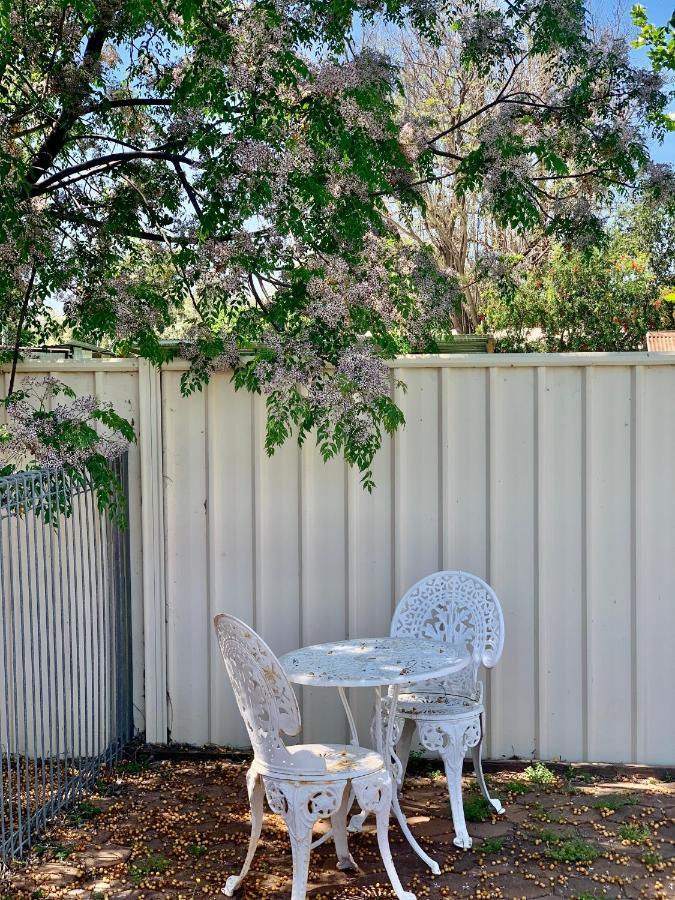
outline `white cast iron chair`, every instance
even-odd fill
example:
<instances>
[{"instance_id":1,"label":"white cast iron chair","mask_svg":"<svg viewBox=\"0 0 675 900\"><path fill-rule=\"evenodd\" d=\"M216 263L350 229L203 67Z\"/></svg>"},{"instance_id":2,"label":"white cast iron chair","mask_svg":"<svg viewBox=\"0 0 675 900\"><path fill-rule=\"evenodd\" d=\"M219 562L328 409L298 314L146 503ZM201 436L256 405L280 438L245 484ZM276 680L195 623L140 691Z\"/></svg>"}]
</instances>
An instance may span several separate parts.
<instances>
[{"instance_id":1,"label":"white cast iron chair","mask_svg":"<svg viewBox=\"0 0 675 900\"><path fill-rule=\"evenodd\" d=\"M500 801L489 795L482 770L481 749L484 731L483 685L478 676L480 666L493 667L501 656L504 639L504 623L502 609L494 590L477 576L460 571L442 571L424 578L410 588L398 605L391 624L390 636L423 638L467 644L472 653L472 666L442 680L423 682L399 693L395 736L398 740L396 755L400 763L400 788L404 779L415 726L424 749L440 753L446 772L455 833L454 844L465 850L473 845L467 831L463 807L461 781L463 760L467 750L471 749L474 767L481 792L498 814L505 812Z\"/></svg>"},{"instance_id":2,"label":"white cast iron chair","mask_svg":"<svg viewBox=\"0 0 675 900\"><path fill-rule=\"evenodd\" d=\"M225 896L232 896L248 873L261 832L263 819L263 791L272 810L284 818L289 831L293 861L292 900L305 900L313 826L318 820L330 817L339 869L356 868L348 848L346 823L350 802L350 783L360 807L375 814L380 852L394 891L400 900L415 900L415 895L403 890L395 869L388 842L388 829L393 785L380 754L357 746L318 744L285 746L280 733L293 736L299 732L301 723L296 696L278 660L262 639L248 626L234 617L223 614L215 617L214 625L225 664L254 752L254 761L246 776L252 823L248 851L240 875L229 877L223 890Z\"/></svg>"}]
</instances>

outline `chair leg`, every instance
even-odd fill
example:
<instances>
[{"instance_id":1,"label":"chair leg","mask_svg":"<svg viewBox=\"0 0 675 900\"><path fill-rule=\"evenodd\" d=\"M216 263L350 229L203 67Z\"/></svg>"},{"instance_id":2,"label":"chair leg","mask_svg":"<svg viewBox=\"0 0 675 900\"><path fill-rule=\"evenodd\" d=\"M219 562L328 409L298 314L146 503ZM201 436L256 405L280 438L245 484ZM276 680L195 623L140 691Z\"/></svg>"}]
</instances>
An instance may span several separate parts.
<instances>
[{"instance_id":1,"label":"chair leg","mask_svg":"<svg viewBox=\"0 0 675 900\"><path fill-rule=\"evenodd\" d=\"M310 848L312 832L310 827L306 827L300 832L294 834L290 832L293 866L293 874L291 900L305 900L309 870Z\"/></svg>"},{"instance_id":2,"label":"chair leg","mask_svg":"<svg viewBox=\"0 0 675 900\"><path fill-rule=\"evenodd\" d=\"M462 789L462 765L464 753L459 754L454 747L442 754L448 786L449 797L455 833L453 844L461 849L470 849L472 845L472 840L467 830L463 806Z\"/></svg>"},{"instance_id":3,"label":"chair leg","mask_svg":"<svg viewBox=\"0 0 675 900\"><path fill-rule=\"evenodd\" d=\"M331 817L331 821L333 832L333 837L338 863L337 868L341 870L353 870L358 868L349 850L347 828L347 817L353 796L351 791L348 787L344 792L342 802L336 811Z\"/></svg>"},{"instance_id":4,"label":"chair leg","mask_svg":"<svg viewBox=\"0 0 675 900\"><path fill-rule=\"evenodd\" d=\"M226 896L231 897L243 881L248 872L255 853L262 829L264 813L263 802L263 785L261 777L254 770L249 770L246 777L251 816L251 831L247 855L239 875L229 877L222 891Z\"/></svg>"},{"instance_id":5,"label":"chair leg","mask_svg":"<svg viewBox=\"0 0 675 900\"><path fill-rule=\"evenodd\" d=\"M454 845L462 849L471 849L472 840L467 831L462 798L462 769L464 756L468 748L474 746L479 742L481 733L479 717L468 720L432 722L424 721L417 723L421 742L426 749L440 753L445 769L452 815L456 835L453 841Z\"/></svg>"},{"instance_id":6,"label":"chair leg","mask_svg":"<svg viewBox=\"0 0 675 900\"><path fill-rule=\"evenodd\" d=\"M348 782L303 783L282 781L265 776L264 781L266 796L271 809L283 817L288 829L291 844L293 863L293 875L291 900L305 900L311 848L313 826L320 819L332 817L342 804Z\"/></svg>"},{"instance_id":7,"label":"chair leg","mask_svg":"<svg viewBox=\"0 0 675 900\"><path fill-rule=\"evenodd\" d=\"M399 788L402 789L406 774L412 740L416 725L414 719L405 719L403 726L402 733L396 748L396 754L401 765L401 772Z\"/></svg>"},{"instance_id":8,"label":"chair leg","mask_svg":"<svg viewBox=\"0 0 675 900\"><path fill-rule=\"evenodd\" d=\"M481 716L480 728L481 730L481 736L479 742L471 750L475 774L481 791L486 800L495 810L499 814L503 814L505 810L499 799L491 797L486 784L482 767L482 744L484 731L484 727L483 717Z\"/></svg>"},{"instance_id":9,"label":"chair leg","mask_svg":"<svg viewBox=\"0 0 675 900\"><path fill-rule=\"evenodd\" d=\"M393 861L388 839L389 823L392 799L393 785L391 777L385 770L373 774L354 779L352 785L358 803L364 811L374 813L376 817L377 836L380 853L391 884L398 900L416 900L416 895L403 889Z\"/></svg>"}]
</instances>

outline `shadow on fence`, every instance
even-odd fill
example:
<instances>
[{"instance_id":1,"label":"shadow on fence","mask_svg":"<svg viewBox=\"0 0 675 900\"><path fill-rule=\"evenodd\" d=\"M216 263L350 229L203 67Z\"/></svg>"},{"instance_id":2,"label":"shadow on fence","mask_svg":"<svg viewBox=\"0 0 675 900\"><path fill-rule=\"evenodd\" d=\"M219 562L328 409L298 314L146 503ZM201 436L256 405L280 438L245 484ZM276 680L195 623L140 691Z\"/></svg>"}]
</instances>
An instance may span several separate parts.
<instances>
[{"instance_id":1,"label":"shadow on fence","mask_svg":"<svg viewBox=\"0 0 675 900\"><path fill-rule=\"evenodd\" d=\"M52 815L81 798L103 767L115 761L133 733L131 669L131 621L128 535L105 513L99 512L92 486L74 484L62 469L46 469L0 478L0 859L9 860L27 849ZM114 463L128 493L126 454Z\"/></svg>"}]
</instances>

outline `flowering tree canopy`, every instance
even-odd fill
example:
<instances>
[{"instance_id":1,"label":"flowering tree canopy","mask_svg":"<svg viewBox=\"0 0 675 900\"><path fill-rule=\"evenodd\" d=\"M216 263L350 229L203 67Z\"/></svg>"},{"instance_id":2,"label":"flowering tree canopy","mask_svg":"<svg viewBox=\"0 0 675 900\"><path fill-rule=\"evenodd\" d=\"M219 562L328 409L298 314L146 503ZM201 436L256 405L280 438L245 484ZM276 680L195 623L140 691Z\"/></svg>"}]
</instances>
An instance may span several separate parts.
<instances>
[{"instance_id":1,"label":"flowering tree canopy","mask_svg":"<svg viewBox=\"0 0 675 900\"><path fill-rule=\"evenodd\" d=\"M422 185L444 176L451 162L458 192L483 191L498 220L520 229L545 226L550 232L591 242L598 234L592 201L603 192L634 184L645 171L660 191L668 173L649 171L644 132L662 130L665 101L660 76L631 69L622 47L597 47L587 37L581 0L516 0L505 5L468 0L460 5L428 0L38 0L0 6L0 310L14 360L22 344L46 338L58 327L50 308L56 298L75 337L111 341L123 352L137 352L159 364L178 351L192 363L182 382L185 393L201 387L216 369L233 368L237 385L268 394L267 447L271 451L295 429L301 440L313 428L325 458L342 451L370 486L370 463L385 431L402 423L383 360L404 349L432 347L435 330L446 326L462 297L457 279L438 269L432 251L422 244L405 244L387 222L392 197L405 212L423 203ZM383 52L355 48L355 33L376 18L435 40L438 17L449 17L461 38L460 66L478 70L494 87L481 116L458 114L440 127L414 112L401 122L401 83L397 66ZM537 55L553 60L550 83L542 95L522 87L516 76ZM187 334L179 351L161 341L164 333L189 303Z\"/></svg>"}]
</instances>

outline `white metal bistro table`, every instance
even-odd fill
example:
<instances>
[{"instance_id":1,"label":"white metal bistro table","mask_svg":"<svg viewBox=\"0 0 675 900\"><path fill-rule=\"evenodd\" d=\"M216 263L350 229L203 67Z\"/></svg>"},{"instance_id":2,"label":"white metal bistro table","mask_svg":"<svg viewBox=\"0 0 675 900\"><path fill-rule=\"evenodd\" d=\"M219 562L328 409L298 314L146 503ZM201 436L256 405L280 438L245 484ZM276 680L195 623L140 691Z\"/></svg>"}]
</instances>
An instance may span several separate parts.
<instances>
[{"instance_id":1,"label":"white metal bistro table","mask_svg":"<svg viewBox=\"0 0 675 900\"><path fill-rule=\"evenodd\" d=\"M349 723L352 745L360 746L356 725L345 690L354 687L369 687L375 690L375 729L376 749L382 756L396 788L399 763L394 754L393 740L398 694L402 685L444 677L457 672L469 665L471 657L465 645L421 639L399 638L367 638L312 645L286 654L279 660L291 682L314 687L337 687ZM430 868L434 874L440 874L440 867L420 846L412 834L400 806L398 791L394 789L392 797L392 807L406 839L417 854ZM385 718L382 714L382 687L390 687L385 733Z\"/></svg>"}]
</instances>

